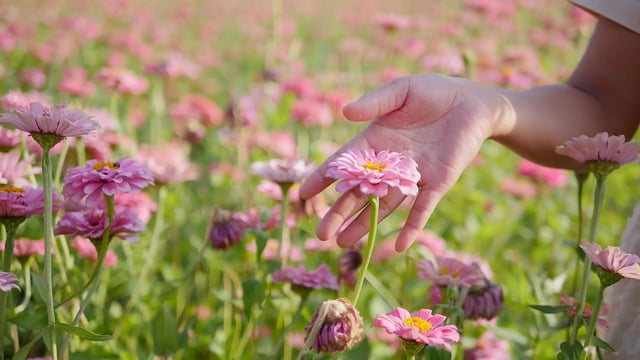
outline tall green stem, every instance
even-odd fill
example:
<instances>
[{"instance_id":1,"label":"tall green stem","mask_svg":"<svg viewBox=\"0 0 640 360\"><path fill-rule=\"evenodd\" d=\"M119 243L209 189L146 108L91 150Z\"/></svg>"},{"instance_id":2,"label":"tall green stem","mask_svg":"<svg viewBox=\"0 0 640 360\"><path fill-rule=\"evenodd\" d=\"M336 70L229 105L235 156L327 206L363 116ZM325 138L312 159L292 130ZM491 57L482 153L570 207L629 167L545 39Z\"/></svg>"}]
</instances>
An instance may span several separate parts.
<instances>
[{"instance_id":1,"label":"tall green stem","mask_svg":"<svg viewBox=\"0 0 640 360\"><path fill-rule=\"evenodd\" d=\"M573 320L570 336L569 343L573 345L576 342L578 330L586 303L588 285L588 281L591 269L591 261L589 257L585 255L583 273L581 282L580 293L578 300L578 308ZM589 242L593 243L595 240L599 218L604 198L606 177L602 176L596 176L596 184L594 196L594 204L590 227L589 234Z\"/></svg>"},{"instance_id":2,"label":"tall green stem","mask_svg":"<svg viewBox=\"0 0 640 360\"><path fill-rule=\"evenodd\" d=\"M371 195L369 195L370 211L370 228L367 243L365 247L365 253L363 259L363 263L359 272L354 297L353 306L356 307L359 299L365 278L371 259L376 239L378 215L379 211L379 197Z\"/></svg>"},{"instance_id":3,"label":"tall green stem","mask_svg":"<svg viewBox=\"0 0 640 360\"><path fill-rule=\"evenodd\" d=\"M10 272L13 255L15 233L18 226L22 221L18 222L11 219L3 222L6 232L6 237L3 255L2 267L1 272ZM8 292L2 291L0 293L0 359L4 359L4 341L5 329L7 325L5 320L6 318Z\"/></svg>"},{"instance_id":4,"label":"tall green stem","mask_svg":"<svg viewBox=\"0 0 640 360\"><path fill-rule=\"evenodd\" d=\"M287 264L290 253L291 242L289 229L286 223L286 220L288 215L289 201L288 197L289 190L293 184L290 183L284 183L280 184L282 195L280 217L280 242L279 246L280 252L280 257L283 264Z\"/></svg>"},{"instance_id":5,"label":"tall green stem","mask_svg":"<svg viewBox=\"0 0 640 360\"><path fill-rule=\"evenodd\" d=\"M44 225L45 254L44 259L44 270L46 287L45 290L45 300L47 312L47 317L51 347L51 353L54 360L57 360L57 348L55 331L55 312L53 296L52 256L53 232L53 216L52 175L52 166L50 152L50 147L43 147L42 166L44 197L44 209L43 213Z\"/></svg>"},{"instance_id":6,"label":"tall green stem","mask_svg":"<svg viewBox=\"0 0 640 360\"><path fill-rule=\"evenodd\" d=\"M587 331L584 347L586 349L590 345L595 333L596 326L603 300L604 296L604 291L606 287L605 285L601 283L593 308ZM582 354L584 359L587 353L586 351Z\"/></svg>"}]
</instances>

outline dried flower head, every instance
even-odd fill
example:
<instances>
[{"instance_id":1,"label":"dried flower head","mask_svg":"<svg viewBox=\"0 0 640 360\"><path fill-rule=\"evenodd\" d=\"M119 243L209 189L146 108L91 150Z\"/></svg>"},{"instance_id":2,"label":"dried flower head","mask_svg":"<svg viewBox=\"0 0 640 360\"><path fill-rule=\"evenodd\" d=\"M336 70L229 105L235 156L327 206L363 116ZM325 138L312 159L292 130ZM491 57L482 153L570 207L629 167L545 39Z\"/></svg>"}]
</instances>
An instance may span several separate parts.
<instances>
[{"instance_id":1,"label":"dried flower head","mask_svg":"<svg viewBox=\"0 0 640 360\"><path fill-rule=\"evenodd\" d=\"M330 162L325 176L339 180L336 186L337 192L345 192L357 187L363 194L369 194L381 197L387 195L389 188L397 187L403 195L416 195L418 191L417 183L420 179L420 175L417 169L417 163L412 159L401 154L384 150L377 153L372 149L361 151L354 149L349 149Z\"/></svg>"},{"instance_id":2,"label":"dried flower head","mask_svg":"<svg viewBox=\"0 0 640 360\"><path fill-rule=\"evenodd\" d=\"M342 298L324 301L314 314L310 325L306 328L307 334L305 338L305 343L312 340L311 349L319 354L320 352L333 353L342 352L350 349L364 338L363 323L362 319L359 313L349 300Z\"/></svg>"}]
</instances>

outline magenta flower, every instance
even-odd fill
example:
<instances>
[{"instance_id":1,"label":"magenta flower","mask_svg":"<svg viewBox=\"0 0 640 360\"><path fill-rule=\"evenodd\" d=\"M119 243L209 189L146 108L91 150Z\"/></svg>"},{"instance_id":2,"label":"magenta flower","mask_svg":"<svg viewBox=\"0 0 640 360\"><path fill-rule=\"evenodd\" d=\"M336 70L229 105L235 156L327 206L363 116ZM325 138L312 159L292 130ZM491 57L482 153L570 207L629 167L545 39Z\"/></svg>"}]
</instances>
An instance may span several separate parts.
<instances>
[{"instance_id":1,"label":"magenta flower","mask_svg":"<svg viewBox=\"0 0 640 360\"><path fill-rule=\"evenodd\" d=\"M369 194L381 197L386 195L390 187L397 187L403 195L416 195L418 191L417 183L420 179L420 175L417 169L417 163L412 159L401 154L387 151L382 151L376 154L373 149L368 149L363 152L355 149L349 149L331 162L325 176L339 180L336 186L337 192L345 192L357 187L364 194Z\"/></svg>"},{"instance_id":2,"label":"magenta flower","mask_svg":"<svg viewBox=\"0 0 640 360\"><path fill-rule=\"evenodd\" d=\"M342 352L350 349L364 338L363 323L362 319L358 311L349 300L342 298L334 300L327 300L314 313L311 323L306 329L307 333L305 337L305 343L311 335L315 336L310 348L317 353L323 352L330 353ZM315 327L319 327L316 334L311 334Z\"/></svg>"},{"instance_id":3,"label":"magenta flower","mask_svg":"<svg viewBox=\"0 0 640 360\"><path fill-rule=\"evenodd\" d=\"M1 272L0 270L0 291L4 292L8 292L12 290L13 289L20 289L18 285L17 284L17 279L16 275L10 272Z\"/></svg>"},{"instance_id":4,"label":"magenta flower","mask_svg":"<svg viewBox=\"0 0 640 360\"><path fill-rule=\"evenodd\" d=\"M602 249L599 244L583 242L580 246L595 265L601 270L598 274L604 286L609 286L617 282L622 278L628 278L640 280L640 258L636 255L625 253L618 247L609 246L605 249Z\"/></svg>"},{"instance_id":5,"label":"magenta flower","mask_svg":"<svg viewBox=\"0 0 640 360\"><path fill-rule=\"evenodd\" d=\"M67 109L66 104L61 104L55 105L49 108L39 103L33 102L30 106L28 110L17 108L10 113L6 113L0 116L0 125L8 125L28 133L34 134L55 135L61 137L68 137L88 135L100 129L99 124L81 111Z\"/></svg>"},{"instance_id":6,"label":"magenta flower","mask_svg":"<svg viewBox=\"0 0 640 360\"><path fill-rule=\"evenodd\" d=\"M221 250L226 250L238 243L243 239L245 232L250 225L248 217L242 213L234 213L226 210L216 209L214 213L211 226L209 232L209 239L214 249Z\"/></svg>"},{"instance_id":7,"label":"magenta flower","mask_svg":"<svg viewBox=\"0 0 640 360\"><path fill-rule=\"evenodd\" d=\"M43 213L44 203L44 194L43 189L39 188L23 187L25 188L7 185L0 185L0 219L7 218L25 218L34 215ZM54 202L59 202L60 199L54 196Z\"/></svg>"},{"instance_id":8,"label":"magenta flower","mask_svg":"<svg viewBox=\"0 0 640 360\"><path fill-rule=\"evenodd\" d=\"M472 286L464 299L462 307L466 319L476 320L477 319L491 320L497 317L503 308L504 302L504 298L502 288L498 285L486 279L485 286L481 287Z\"/></svg>"},{"instance_id":9,"label":"magenta flower","mask_svg":"<svg viewBox=\"0 0 640 360\"><path fill-rule=\"evenodd\" d=\"M6 153L0 153L0 184L8 184L20 186L26 186L30 183L27 179L28 176L40 173L41 169L36 167L32 167L31 163L34 157L30 156L20 161L20 153L17 149Z\"/></svg>"},{"instance_id":10,"label":"magenta flower","mask_svg":"<svg viewBox=\"0 0 640 360\"><path fill-rule=\"evenodd\" d=\"M97 242L101 241L104 233L107 227L108 218L106 209L98 207L89 207L81 211L67 212L59 220L54 231L54 235L82 236ZM137 218L135 212L116 208L115 210L109 238L119 237L124 240L137 241L136 237L132 235L143 231L145 227L143 223Z\"/></svg>"},{"instance_id":11,"label":"magenta flower","mask_svg":"<svg viewBox=\"0 0 640 360\"><path fill-rule=\"evenodd\" d=\"M432 314L432 311L428 309L422 309L413 314L409 313L406 309L398 307L385 315L377 315L372 326L383 328L390 334L396 335L405 341L409 341L430 346L441 346L450 351L453 343L460 341L460 336L455 325L442 325L447 317L437 314Z\"/></svg>"},{"instance_id":12,"label":"magenta flower","mask_svg":"<svg viewBox=\"0 0 640 360\"><path fill-rule=\"evenodd\" d=\"M86 197L87 205L93 205L98 204L104 195L113 196L119 193L137 193L143 188L149 185L153 185L154 181L148 167L139 165L131 159L126 158L119 161L113 162L107 161L89 160L86 166L82 167L76 167L68 169L64 179L63 195L67 198L72 200L79 201Z\"/></svg>"},{"instance_id":13,"label":"magenta flower","mask_svg":"<svg viewBox=\"0 0 640 360\"><path fill-rule=\"evenodd\" d=\"M285 265L279 270L273 273L272 282L288 282L295 286L310 289L319 289L326 288L338 291L339 287L336 277L331 272L329 268L326 264L321 264L315 271L308 271L301 265L296 267L288 265Z\"/></svg>"},{"instance_id":14,"label":"magenta flower","mask_svg":"<svg viewBox=\"0 0 640 360\"><path fill-rule=\"evenodd\" d=\"M427 260L423 260L418 263L418 277L432 281L434 285L443 286L455 285L461 287L484 286L485 282L485 277L478 267L474 266L468 265L461 261L453 258L436 256L434 262Z\"/></svg>"},{"instance_id":15,"label":"magenta flower","mask_svg":"<svg viewBox=\"0 0 640 360\"><path fill-rule=\"evenodd\" d=\"M290 185L301 181L314 170L315 166L310 162L306 160L296 159L273 159L266 161L256 162L251 165L251 172L255 175L259 176L265 179L270 180L280 185Z\"/></svg>"}]
</instances>

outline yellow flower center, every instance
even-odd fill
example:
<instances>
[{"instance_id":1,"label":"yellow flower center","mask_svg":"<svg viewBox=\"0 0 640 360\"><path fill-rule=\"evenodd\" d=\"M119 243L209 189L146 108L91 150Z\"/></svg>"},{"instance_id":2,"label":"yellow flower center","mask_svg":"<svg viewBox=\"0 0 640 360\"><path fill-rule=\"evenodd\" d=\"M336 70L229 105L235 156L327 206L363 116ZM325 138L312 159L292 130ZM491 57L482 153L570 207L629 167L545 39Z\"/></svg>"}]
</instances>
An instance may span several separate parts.
<instances>
[{"instance_id":1,"label":"yellow flower center","mask_svg":"<svg viewBox=\"0 0 640 360\"><path fill-rule=\"evenodd\" d=\"M440 274L443 275L450 275L456 278L457 278L460 276L460 272L458 271L457 270L450 273L449 271L449 267L447 266L442 266L440 269Z\"/></svg>"},{"instance_id":2,"label":"yellow flower center","mask_svg":"<svg viewBox=\"0 0 640 360\"><path fill-rule=\"evenodd\" d=\"M92 168L97 171L98 171L104 168L105 167L107 167L111 169L118 169L120 166L121 165L117 162L103 161L99 161L95 163Z\"/></svg>"},{"instance_id":3,"label":"yellow flower center","mask_svg":"<svg viewBox=\"0 0 640 360\"><path fill-rule=\"evenodd\" d=\"M421 331L419 332L425 333L431 329L433 327L431 323L421 318L417 317L410 317L403 320L404 324L408 326L417 328Z\"/></svg>"},{"instance_id":4,"label":"yellow flower center","mask_svg":"<svg viewBox=\"0 0 640 360\"><path fill-rule=\"evenodd\" d=\"M0 191L3 191L9 193L16 193L14 192L20 193L24 193L25 191L23 188L14 186L9 184L1 184L0 187Z\"/></svg>"},{"instance_id":5,"label":"yellow flower center","mask_svg":"<svg viewBox=\"0 0 640 360\"><path fill-rule=\"evenodd\" d=\"M379 163L375 163L371 161L367 161L364 165L364 168L371 170L378 171L382 171L386 166L385 164Z\"/></svg>"}]
</instances>

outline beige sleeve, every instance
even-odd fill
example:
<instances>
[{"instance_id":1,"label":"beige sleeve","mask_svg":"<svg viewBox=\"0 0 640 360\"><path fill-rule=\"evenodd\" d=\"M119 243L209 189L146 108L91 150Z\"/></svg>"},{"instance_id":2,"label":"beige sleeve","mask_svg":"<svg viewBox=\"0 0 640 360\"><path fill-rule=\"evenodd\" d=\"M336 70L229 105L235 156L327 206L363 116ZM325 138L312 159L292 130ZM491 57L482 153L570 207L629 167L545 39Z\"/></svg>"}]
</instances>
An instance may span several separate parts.
<instances>
[{"instance_id":1,"label":"beige sleeve","mask_svg":"<svg viewBox=\"0 0 640 360\"><path fill-rule=\"evenodd\" d=\"M640 33L640 0L569 0L574 4L585 9L586 10L609 19L637 33Z\"/></svg>"}]
</instances>

